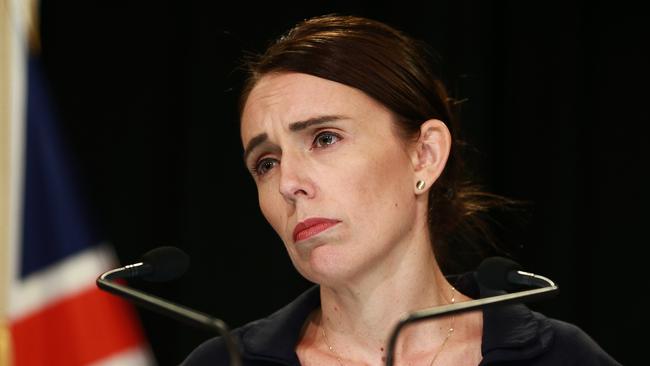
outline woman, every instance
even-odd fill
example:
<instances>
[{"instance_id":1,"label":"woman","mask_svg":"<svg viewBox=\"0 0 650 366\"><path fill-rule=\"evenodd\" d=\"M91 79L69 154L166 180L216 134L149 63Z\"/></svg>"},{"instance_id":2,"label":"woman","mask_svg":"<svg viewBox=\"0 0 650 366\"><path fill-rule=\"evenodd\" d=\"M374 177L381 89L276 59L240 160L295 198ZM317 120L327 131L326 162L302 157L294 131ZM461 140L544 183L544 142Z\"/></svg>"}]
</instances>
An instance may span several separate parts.
<instances>
[{"instance_id":1,"label":"woman","mask_svg":"<svg viewBox=\"0 0 650 366\"><path fill-rule=\"evenodd\" d=\"M485 225L476 214L507 201L480 191L464 178L451 102L438 78L432 73L421 44L382 23L357 17L325 16L303 21L269 48L259 59L250 63L250 75L241 97L241 135L245 159L257 186L260 209L283 241L295 267L306 279L319 284L273 315L235 330L245 365L383 365L387 341L396 322L410 311L467 300L483 295L471 276L458 276L452 283L443 273L454 265L453 252L447 249L454 238L482 232ZM577 327L535 314L520 304L490 310L469 312L408 327L401 332L395 355L396 365L484 365L508 361L523 365L588 364L612 365L617 364ZM188 365L228 365L228 354L221 339L213 339L198 347L183 364Z\"/></svg>"}]
</instances>

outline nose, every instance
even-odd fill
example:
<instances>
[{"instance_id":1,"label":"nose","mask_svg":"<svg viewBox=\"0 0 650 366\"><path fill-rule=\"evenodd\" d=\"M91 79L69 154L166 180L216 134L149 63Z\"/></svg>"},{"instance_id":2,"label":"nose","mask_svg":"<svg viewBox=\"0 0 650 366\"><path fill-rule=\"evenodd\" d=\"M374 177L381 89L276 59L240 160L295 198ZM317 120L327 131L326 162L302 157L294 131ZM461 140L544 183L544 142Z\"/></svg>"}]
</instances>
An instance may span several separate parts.
<instances>
[{"instance_id":1,"label":"nose","mask_svg":"<svg viewBox=\"0 0 650 366\"><path fill-rule=\"evenodd\" d=\"M280 165L280 176L279 191L286 201L292 203L301 197L306 198L310 198L314 196L315 188L309 172L309 166L305 160L298 154L292 154L284 152Z\"/></svg>"}]
</instances>

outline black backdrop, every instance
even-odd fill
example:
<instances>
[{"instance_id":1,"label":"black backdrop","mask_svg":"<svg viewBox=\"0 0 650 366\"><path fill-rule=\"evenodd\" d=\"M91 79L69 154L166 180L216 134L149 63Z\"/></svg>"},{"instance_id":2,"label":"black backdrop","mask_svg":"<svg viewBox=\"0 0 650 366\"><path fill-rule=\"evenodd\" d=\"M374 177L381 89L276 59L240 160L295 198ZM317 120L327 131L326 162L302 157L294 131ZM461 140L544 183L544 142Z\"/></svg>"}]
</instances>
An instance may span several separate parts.
<instances>
[{"instance_id":1,"label":"black backdrop","mask_svg":"<svg viewBox=\"0 0 650 366\"><path fill-rule=\"evenodd\" d=\"M563 289L559 298L530 306L555 317L578 324L625 365L640 362L640 337L649 321L641 300L648 288L640 273L645 261L640 253L649 242L644 234L646 137L643 131L648 119L648 14L623 3L483 1L394 1L389 3L334 1L262 4L202 2L67 2L42 0L42 55L63 123L63 129L99 225L123 263L137 261L142 253L161 245L179 246L192 257L192 267L183 278L163 285L132 283L140 288L222 318L232 327L271 313L310 285L294 271L280 242L258 211L254 184L242 163L235 104L240 75L233 70L244 50L257 50L293 23L310 16L333 12L367 16L382 20L428 42L441 56L440 71L455 96L468 99L461 112L467 138L479 150L472 163L491 191L534 202L527 220L504 231L506 240L518 248L516 257L527 269L553 278ZM145 310L139 312L159 365L174 365L209 335Z\"/></svg>"}]
</instances>

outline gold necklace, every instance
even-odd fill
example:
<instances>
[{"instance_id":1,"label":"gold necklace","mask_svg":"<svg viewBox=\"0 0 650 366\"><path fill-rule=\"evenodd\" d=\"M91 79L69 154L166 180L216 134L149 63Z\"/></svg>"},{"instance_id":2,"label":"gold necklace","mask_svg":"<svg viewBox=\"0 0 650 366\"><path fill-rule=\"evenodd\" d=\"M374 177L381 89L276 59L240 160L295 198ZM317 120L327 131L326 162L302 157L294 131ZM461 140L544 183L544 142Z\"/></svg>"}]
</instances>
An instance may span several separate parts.
<instances>
[{"instance_id":1,"label":"gold necklace","mask_svg":"<svg viewBox=\"0 0 650 366\"><path fill-rule=\"evenodd\" d=\"M344 365L340 357L333 347L331 346L329 342L326 334L324 329L325 329L323 325L321 329L325 343L327 346L329 350L336 358L340 366L344 366Z\"/></svg>"},{"instance_id":2,"label":"gold necklace","mask_svg":"<svg viewBox=\"0 0 650 366\"><path fill-rule=\"evenodd\" d=\"M454 332L454 322L456 316L452 315L450 325L448 329L447 334L428 366L433 366L434 363L446 344L448 340ZM324 341L330 352L334 355L338 362L339 366L345 366L341 358L336 351L332 345L330 344L325 331L325 327L321 325L321 331ZM451 297L450 304L455 304L455 289L452 285L451 290L452 295Z\"/></svg>"},{"instance_id":3,"label":"gold necklace","mask_svg":"<svg viewBox=\"0 0 650 366\"><path fill-rule=\"evenodd\" d=\"M449 338L450 338L454 331L454 325L455 315L452 315L450 323L450 326L447 332L447 334L445 338L438 349L438 350L432 359L429 365L430 366L432 366L443 349ZM451 299L450 304L454 304L455 302L455 289L452 285L451 289L452 295Z\"/></svg>"}]
</instances>

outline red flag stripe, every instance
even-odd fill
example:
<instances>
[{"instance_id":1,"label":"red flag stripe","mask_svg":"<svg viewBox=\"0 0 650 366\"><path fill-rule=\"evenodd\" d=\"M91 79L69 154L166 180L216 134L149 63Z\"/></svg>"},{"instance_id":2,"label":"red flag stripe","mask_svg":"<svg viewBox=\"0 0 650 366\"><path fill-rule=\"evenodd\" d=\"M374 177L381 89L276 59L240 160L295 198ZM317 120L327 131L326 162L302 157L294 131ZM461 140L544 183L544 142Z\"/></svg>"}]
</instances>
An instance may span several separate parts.
<instances>
[{"instance_id":1,"label":"red flag stripe","mask_svg":"<svg viewBox=\"0 0 650 366\"><path fill-rule=\"evenodd\" d=\"M123 300L101 291L93 286L75 295L63 299L11 324L14 366L79 366L94 362L108 356L143 344L143 335L140 329L136 327L138 320L132 308Z\"/></svg>"}]
</instances>

